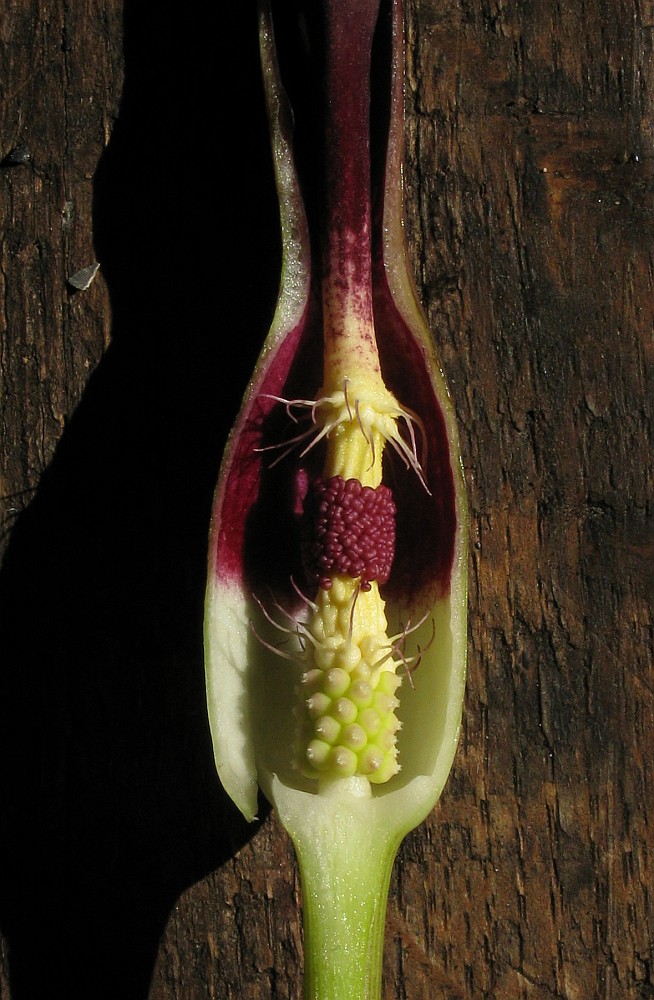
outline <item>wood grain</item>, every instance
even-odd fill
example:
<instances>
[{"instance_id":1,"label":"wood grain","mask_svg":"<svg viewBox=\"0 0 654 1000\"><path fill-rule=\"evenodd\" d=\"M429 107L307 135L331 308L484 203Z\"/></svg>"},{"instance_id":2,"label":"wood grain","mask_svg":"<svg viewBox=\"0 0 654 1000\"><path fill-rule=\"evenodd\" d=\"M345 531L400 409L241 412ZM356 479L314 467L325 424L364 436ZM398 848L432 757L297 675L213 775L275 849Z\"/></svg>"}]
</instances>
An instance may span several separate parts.
<instances>
[{"instance_id":1,"label":"wood grain","mask_svg":"<svg viewBox=\"0 0 654 1000\"><path fill-rule=\"evenodd\" d=\"M58 991L69 999L184 1000L300 997L302 958L300 892L292 849L273 815L246 829L216 784L204 708L200 629L207 515L222 445L270 318L279 268L277 225L257 64L254 4L189 5L182 11L93 0L15 0L0 20L0 159L23 143L30 161L1 167L0 333L3 562L0 578L0 999L34 1000ZM654 997L652 769L654 765L652 364L654 352L654 10L650 0L409 0L407 12L407 212L413 263L457 411L471 508L470 666L464 727L453 773L437 811L402 846L390 888L384 995L408 1000L595 1000L646 1000ZM66 278L95 259L102 269L88 291L72 292Z\"/></svg>"}]
</instances>

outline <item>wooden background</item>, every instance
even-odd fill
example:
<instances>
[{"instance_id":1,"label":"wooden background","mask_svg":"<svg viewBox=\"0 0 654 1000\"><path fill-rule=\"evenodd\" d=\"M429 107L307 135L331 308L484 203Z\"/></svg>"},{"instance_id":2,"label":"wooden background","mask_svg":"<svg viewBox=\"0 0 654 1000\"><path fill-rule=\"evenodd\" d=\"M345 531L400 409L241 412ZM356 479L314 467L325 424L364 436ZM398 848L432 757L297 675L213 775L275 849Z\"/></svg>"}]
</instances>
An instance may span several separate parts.
<instances>
[{"instance_id":1,"label":"wooden background","mask_svg":"<svg viewBox=\"0 0 654 1000\"><path fill-rule=\"evenodd\" d=\"M222 445L272 313L279 263L276 212L258 72L254 3L162 5L108 0L11 0L0 17L0 157L27 146L1 174L0 325L3 567L0 579L0 997L4 1000L147 1000L300 998L301 918L293 849L272 815L246 829L215 780L203 698L201 631L206 525ZM407 213L415 269L457 410L471 507L469 684L461 745L440 807L401 849L390 891L385 968L388 999L651 1000L654 996L654 767L652 378L654 310L654 8L651 0L409 0ZM88 291L72 292L66 278L97 258L102 270Z\"/></svg>"}]
</instances>

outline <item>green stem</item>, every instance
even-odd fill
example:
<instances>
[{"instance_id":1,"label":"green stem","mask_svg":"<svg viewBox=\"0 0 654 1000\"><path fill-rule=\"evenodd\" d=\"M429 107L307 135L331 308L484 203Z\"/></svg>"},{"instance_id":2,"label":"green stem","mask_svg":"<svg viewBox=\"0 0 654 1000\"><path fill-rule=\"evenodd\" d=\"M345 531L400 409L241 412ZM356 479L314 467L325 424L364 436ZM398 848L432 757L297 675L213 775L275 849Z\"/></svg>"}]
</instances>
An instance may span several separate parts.
<instances>
[{"instance_id":1,"label":"green stem","mask_svg":"<svg viewBox=\"0 0 654 1000\"><path fill-rule=\"evenodd\" d=\"M400 837L375 821L370 809L370 795L364 791L362 779L352 779L353 783L360 782L361 791L352 796L335 788L322 790L316 798L310 823L291 824L291 833L298 857L303 893L305 968L305 1000L380 1000L386 903L391 872Z\"/></svg>"}]
</instances>

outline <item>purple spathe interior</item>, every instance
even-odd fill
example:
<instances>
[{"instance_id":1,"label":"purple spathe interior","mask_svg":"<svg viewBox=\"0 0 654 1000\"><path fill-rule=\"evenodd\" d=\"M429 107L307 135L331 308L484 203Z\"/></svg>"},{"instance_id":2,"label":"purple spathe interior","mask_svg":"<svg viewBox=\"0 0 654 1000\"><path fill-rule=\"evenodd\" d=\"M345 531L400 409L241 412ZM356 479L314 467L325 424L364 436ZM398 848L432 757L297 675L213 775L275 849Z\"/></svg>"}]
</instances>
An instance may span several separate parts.
<instances>
[{"instance_id":1,"label":"purple spathe interior","mask_svg":"<svg viewBox=\"0 0 654 1000\"><path fill-rule=\"evenodd\" d=\"M309 203L307 213L313 237L314 260L309 295L300 323L278 335L261 363L228 445L214 505L211 560L218 579L237 582L251 593L262 594L266 588L296 601L291 579L308 592L301 565L301 512L308 481L321 473L322 446L315 447L302 459L300 445L283 456L283 442L299 432L285 408L267 397L314 399L320 394L322 378L323 321L321 295L323 277L341 268L344 284L355 279L371 306L384 381L400 403L417 414L425 430L427 453L422 459L420 433L416 434L428 491L387 445L383 481L392 488L397 508L396 558L383 596L409 606L448 592L453 561L456 525L455 492L446 424L430 373L430 353L392 298L382 262L382 211L372 212L371 184L379 193L384 187L383 156L378 159L383 169L370 170L368 134L361 136L362 100L366 123L370 95L369 76L360 72L365 59L357 59L357 46L370 45L379 0L324 0L324 12L331 26L326 33L328 52L323 64L327 75L328 109L322 120L321 156L317 167L303 148L302 166L320 170L322 181L300 179L305 193L322 193L322 204ZM384 0L382 16L388 18L387 4ZM350 19L362 9L361 21ZM364 25L357 34L352 23Z\"/></svg>"},{"instance_id":2,"label":"purple spathe interior","mask_svg":"<svg viewBox=\"0 0 654 1000\"><path fill-rule=\"evenodd\" d=\"M320 473L323 452L320 446L301 459L298 448L280 459L275 451L258 451L293 435L297 431L281 406L265 398L263 393L295 398L320 391L315 378L308 380L305 372L319 370L320 325L310 320L289 333L266 369L235 429L214 511L215 574L225 580L233 579L255 594L267 589L293 595L291 578L306 588L301 561L301 510L308 482ZM397 508L396 547L392 571L383 595L407 604L429 591L441 595L448 590L453 557L456 520L453 477L443 412L433 391L424 351L396 309L387 290L376 289L376 319L383 371L398 398L418 414L426 430L427 454L423 470L430 493L425 490L413 469L406 469L401 459L387 446L384 482L391 487Z\"/></svg>"}]
</instances>

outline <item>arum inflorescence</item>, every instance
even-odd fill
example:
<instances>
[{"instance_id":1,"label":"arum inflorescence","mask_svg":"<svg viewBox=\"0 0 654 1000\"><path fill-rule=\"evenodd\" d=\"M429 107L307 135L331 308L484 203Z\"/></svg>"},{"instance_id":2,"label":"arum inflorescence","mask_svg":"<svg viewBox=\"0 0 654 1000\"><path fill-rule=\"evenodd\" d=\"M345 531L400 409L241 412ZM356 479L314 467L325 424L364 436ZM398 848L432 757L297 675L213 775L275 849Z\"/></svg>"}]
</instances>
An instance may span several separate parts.
<instances>
[{"instance_id":1,"label":"arum inflorescence","mask_svg":"<svg viewBox=\"0 0 654 1000\"><path fill-rule=\"evenodd\" d=\"M310 47L287 66L278 64L270 7L260 9L260 40L283 237L282 277L275 319L224 455L212 516L205 627L208 706L218 771L227 791L247 818L255 817L259 786L274 805L295 843L302 877L305 919L306 996L315 1000L374 1000L379 997L385 900L392 861L403 836L426 816L438 799L452 762L460 723L465 667L465 505L453 414L406 265L402 216L402 13L399 0L325 0L306 6L302 36ZM300 64L307 71L299 86L293 72ZM287 98L296 112L293 138ZM382 81L379 94L370 87L373 77Z\"/></svg>"}]
</instances>

